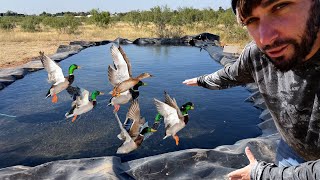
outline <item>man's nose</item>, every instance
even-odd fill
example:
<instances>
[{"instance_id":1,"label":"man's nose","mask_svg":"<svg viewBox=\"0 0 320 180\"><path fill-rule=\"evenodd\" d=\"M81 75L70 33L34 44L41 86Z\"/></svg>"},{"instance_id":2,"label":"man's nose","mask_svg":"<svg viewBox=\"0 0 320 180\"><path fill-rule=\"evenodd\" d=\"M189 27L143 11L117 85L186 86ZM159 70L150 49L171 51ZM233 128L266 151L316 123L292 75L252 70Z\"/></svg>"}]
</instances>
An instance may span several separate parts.
<instances>
[{"instance_id":1,"label":"man's nose","mask_svg":"<svg viewBox=\"0 0 320 180\"><path fill-rule=\"evenodd\" d=\"M264 18L260 20L259 28L259 32L260 38L259 40L262 45L264 46L268 45L272 45L275 40L276 40L278 36L278 32L274 23L274 21L267 18Z\"/></svg>"}]
</instances>

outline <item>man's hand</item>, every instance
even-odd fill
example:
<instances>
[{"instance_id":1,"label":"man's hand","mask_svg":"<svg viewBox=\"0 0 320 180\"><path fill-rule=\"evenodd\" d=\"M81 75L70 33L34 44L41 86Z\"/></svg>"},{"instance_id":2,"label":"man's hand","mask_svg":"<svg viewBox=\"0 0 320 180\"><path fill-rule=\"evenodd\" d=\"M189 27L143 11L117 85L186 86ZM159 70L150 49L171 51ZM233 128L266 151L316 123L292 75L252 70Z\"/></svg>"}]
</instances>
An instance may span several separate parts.
<instances>
[{"instance_id":1,"label":"man's hand","mask_svg":"<svg viewBox=\"0 0 320 180\"><path fill-rule=\"evenodd\" d=\"M193 78L191 79L187 79L182 82L184 84L190 86L198 86L197 82L197 78Z\"/></svg>"},{"instance_id":2,"label":"man's hand","mask_svg":"<svg viewBox=\"0 0 320 180\"><path fill-rule=\"evenodd\" d=\"M257 162L254 156L250 150L249 147L246 147L245 150L246 155L250 163L250 164L245 167L234 171L228 174L229 180L239 180L237 179L244 180L250 180L250 174L251 170L253 167L256 162L257 164Z\"/></svg>"}]
</instances>

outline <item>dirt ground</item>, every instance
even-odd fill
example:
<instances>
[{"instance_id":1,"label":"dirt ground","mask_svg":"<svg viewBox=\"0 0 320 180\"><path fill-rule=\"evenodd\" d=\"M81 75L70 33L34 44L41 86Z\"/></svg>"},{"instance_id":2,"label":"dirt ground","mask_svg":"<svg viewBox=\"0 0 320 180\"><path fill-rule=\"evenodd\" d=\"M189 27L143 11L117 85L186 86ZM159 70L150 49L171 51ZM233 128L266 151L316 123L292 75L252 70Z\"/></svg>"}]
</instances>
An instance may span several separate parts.
<instances>
[{"instance_id":1,"label":"dirt ground","mask_svg":"<svg viewBox=\"0 0 320 180\"><path fill-rule=\"evenodd\" d=\"M9 68L18 66L24 64L28 62L39 55L39 51L45 52L45 54L50 55L54 54L60 45L66 45L73 41L92 41L113 40L119 37L125 38L131 40L142 37L146 38L151 37L155 37L154 31L154 27L151 25L141 28L137 28L126 23L118 23L112 25L112 27L102 29L91 25L85 26L81 26L78 34L72 35L62 34L55 31L51 29L44 29L43 31L31 33L22 31L18 28L13 31L0 31L0 68ZM208 32L219 35L223 33L223 32L212 30L205 27L200 28L196 28L191 30L187 29L184 29L185 34L189 35L193 35L198 34L204 32Z\"/></svg>"},{"instance_id":2,"label":"dirt ground","mask_svg":"<svg viewBox=\"0 0 320 180\"><path fill-rule=\"evenodd\" d=\"M39 51L43 51L47 54L49 55L54 54L59 46L59 45L64 44L68 44L68 42L60 41L53 42L43 41L32 41L30 42L0 42L0 68L8 68L18 66L24 64L28 62L39 55Z\"/></svg>"}]
</instances>

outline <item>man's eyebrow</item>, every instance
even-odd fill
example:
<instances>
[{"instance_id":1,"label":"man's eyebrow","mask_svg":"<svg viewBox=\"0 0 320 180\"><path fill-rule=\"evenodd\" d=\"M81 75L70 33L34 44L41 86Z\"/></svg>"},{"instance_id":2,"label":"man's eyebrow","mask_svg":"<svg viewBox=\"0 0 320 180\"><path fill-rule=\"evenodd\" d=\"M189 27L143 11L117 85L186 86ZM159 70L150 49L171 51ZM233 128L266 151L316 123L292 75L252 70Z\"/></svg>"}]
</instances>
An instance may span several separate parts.
<instances>
[{"instance_id":1,"label":"man's eyebrow","mask_svg":"<svg viewBox=\"0 0 320 180\"><path fill-rule=\"evenodd\" d=\"M265 8L266 7L270 5L279 1L280 0L266 0L266 1L261 3L261 7Z\"/></svg>"}]
</instances>

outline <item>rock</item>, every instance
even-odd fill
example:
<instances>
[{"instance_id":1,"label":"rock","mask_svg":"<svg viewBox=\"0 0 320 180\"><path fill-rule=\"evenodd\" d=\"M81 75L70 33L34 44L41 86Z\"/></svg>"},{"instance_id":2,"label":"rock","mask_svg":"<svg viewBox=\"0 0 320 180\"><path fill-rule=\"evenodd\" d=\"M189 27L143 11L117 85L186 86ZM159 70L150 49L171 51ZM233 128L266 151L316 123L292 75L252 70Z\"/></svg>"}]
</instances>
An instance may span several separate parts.
<instances>
[{"instance_id":1,"label":"rock","mask_svg":"<svg viewBox=\"0 0 320 180\"><path fill-rule=\"evenodd\" d=\"M156 44L156 39L152 38L139 38L135 40L134 39L133 44L140 45L152 45Z\"/></svg>"},{"instance_id":2,"label":"rock","mask_svg":"<svg viewBox=\"0 0 320 180\"><path fill-rule=\"evenodd\" d=\"M8 68L6 69L0 69L0 78L3 77L9 76L13 76L16 79L20 79L24 77L27 73L27 70L26 70L22 68Z\"/></svg>"},{"instance_id":3,"label":"rock","mask_svg":"<svg viewBox=\"0 0 320 180\"><path fill-rule=\"evenodd\" d=\"M22 64L22 68L23 68L29 71L29 72L33 72L44 68L40 60L38 58L37 60L33 60L23 65Z\"/></svg>"},{"instance_id":4,"label":"rock","mask_svg":"<svg viewBox=\"0 0 320 180\"><path fill-rule=\"evenodd\" d=\"M1 83L6 86L7 86L14 82L16 79L14 76L10 75L6 76L4 76L0 77L0 83Z\"/></svg>"},{"instance_id":5,"label":"rock","mask_svg":"<svg viewBox=\"0 0 320 180\"><path fill-rule=\"evenodd\" d=\"M128 44L132 44L132 42L130 40L121 38L120 37L118 38L113 41L112 42L122 45Z\"/></svg>"},{"instance_id":6,"label":"rock","mask_svg":"<svg viewBox=\"0 0 320 180\"><path fill-rule=\"evenodd\" d=\"M95 42L81 41L73 41L68 44L70 45L79 45L85 48L93 46L95 46Z\"/></svg>"},{"instance_id":7,"label":"rock","mask_svg":"<svg viewBox=\"0 0 320 180\"><path fill-rule=\"evenodd\" d=\"M194 36L193 39L205 41L220 41L220 36L205 32L206 33L202 33Z\"/></svg>"},{"instance_id":8,"label":"rock","mask_svg":"<svg viewBox=\"0 0 320 180\"><path fill-rule=\"evenodd\" d=\"M94 42L96 46L105 45L110 43L113 41L105 40L103 41L98 41Z\"/></svg>"},{"instance_id":9,"label":"rock","mask_svg":"<svg viewBox=\"0 0 320 180\"><path fill-rule=\"evenodd\" d=\"M67 51L65 52L57 53L53 55L49 56L52 60L59 62L62 60L63 60L73 55L78 53L78 51Z\"/></svg>"},{"instance_id":10,"label":"rock","mask_svg":"<svg viewBox=\"0 0 320 180\"><path fill-rule=\"evenodd\" d=\"M80 45L60 45L57 50L56 53L62 53L71 51L72 52L80 52L83 48L84 50L84 47Z\"/></svg>"},{"instance_id":11,"label":"rock","mask_svg":"<svg viewBox=\"0 0 320 180\"><path fill-rule=\"evenodd\" d=\"M4 89L5 87L6 86L2 83L0 83L0 90Z\"/></svg>"}]
</instances>

